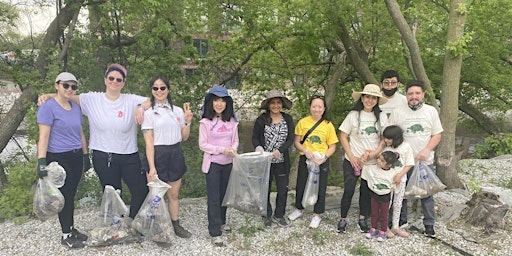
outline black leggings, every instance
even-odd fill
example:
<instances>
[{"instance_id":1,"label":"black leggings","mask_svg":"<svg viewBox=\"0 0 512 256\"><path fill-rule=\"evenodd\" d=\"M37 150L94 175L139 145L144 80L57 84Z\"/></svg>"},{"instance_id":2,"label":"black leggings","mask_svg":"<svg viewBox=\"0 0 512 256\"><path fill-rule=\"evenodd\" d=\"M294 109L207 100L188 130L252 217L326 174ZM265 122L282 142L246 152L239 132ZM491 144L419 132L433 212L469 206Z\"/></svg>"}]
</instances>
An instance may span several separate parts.
<instances>
[{"instance_id":1,"label":"black leggings","mask_svg":"<svg viewBox=\"0 0 512 256\"><path fill-rule=\"evenodd\" d=\"M141 168L141 161L137 152L132 154L117 154L93 150L92 158L94 169L98 176L103 187L110 185L117 189L122 189L122 179L126 184L131 193L130 212L129 217L134 218L138 212L148 193L147 179L146 175Z\"/></svg>"},{"instance_id":2,"label":"black leggings","mask_svg":"<svg viewBox=\"0 0 512 256\"><path fill-rule=\"evenodd\" d=\"M58 215L62 233L70 233L71 229L74 225L74 201L77 190L83 171L83 157L82 148L62 153L55 153L47 152L46 159L47 157L47 163L56 162L66 170L66 177L64 185L59 189L64 197L65 202L62 211Z\"/></svg>"}]
</instances>

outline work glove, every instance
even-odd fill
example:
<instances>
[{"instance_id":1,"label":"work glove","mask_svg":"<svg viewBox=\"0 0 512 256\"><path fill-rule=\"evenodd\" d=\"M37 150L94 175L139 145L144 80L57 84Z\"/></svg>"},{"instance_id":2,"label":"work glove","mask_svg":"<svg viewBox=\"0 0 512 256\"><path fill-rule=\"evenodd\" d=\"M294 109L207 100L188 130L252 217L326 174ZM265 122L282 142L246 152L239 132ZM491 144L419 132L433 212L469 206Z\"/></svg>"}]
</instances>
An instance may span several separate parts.
<instances>
[{"instance_id":1,"label":"work glove","mask_svg":"<svg viewBox=\"0 0 512 256\"><path fill-rule=\"evenodd\" d=\"M89 155L89 153L85 153L84 155L83 153L83 172L86 172L90 170L91 166Z\"/></svg>"},{"instance_id":2,"label":"work glove","mask_svg":"<svg viewBox=\"0 0 512 256\"><path fill-rule=\"evenodd\" d=\"M39 178L42 178L47 176L48 175L48 171L46 169L47 164L46 162L46 158L39 158L37 161L36 173Z\"/></svg>"}]
</instances>

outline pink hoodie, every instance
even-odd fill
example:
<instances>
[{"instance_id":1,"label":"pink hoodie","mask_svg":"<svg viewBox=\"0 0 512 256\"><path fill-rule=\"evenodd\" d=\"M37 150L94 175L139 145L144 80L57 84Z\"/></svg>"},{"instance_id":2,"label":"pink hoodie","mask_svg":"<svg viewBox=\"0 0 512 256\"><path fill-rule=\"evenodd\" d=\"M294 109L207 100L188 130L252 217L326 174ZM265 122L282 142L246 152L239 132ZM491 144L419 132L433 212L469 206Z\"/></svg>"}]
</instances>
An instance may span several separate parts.
<instances>
[{"instance_id":1,"label":"pink hoodie","mask_svg":"<svg viewBox=\"0 0 512 256\"><path fill-rule=\"evenodd\" d=\"M232 163L233 159L229 156L223 154L226 147L232 148L236 153L239 143L237 123L232 117L229 122L225 122L215 116L212 120L206 118L200 119L199 136L199 146L202 151L204 151L203 158L202 169L203 173L208 173L212 162L223 165Z\"/></svg>"}]
</instances>

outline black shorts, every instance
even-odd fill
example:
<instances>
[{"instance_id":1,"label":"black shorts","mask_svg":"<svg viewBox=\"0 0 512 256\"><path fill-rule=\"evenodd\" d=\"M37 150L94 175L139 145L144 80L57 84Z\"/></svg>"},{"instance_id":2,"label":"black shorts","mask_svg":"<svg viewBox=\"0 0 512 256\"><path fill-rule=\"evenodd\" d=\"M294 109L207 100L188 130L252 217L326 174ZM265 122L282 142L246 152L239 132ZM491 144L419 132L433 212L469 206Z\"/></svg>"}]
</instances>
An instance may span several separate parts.
<instances>
[{"instance_id":1,"label":"black shorts","mask_svg":"<svg viewBox=\"0 0 512 256\"><path fill-rule=\"evenodd\" d=\"M165 182L171 182L179 180L185 173L187 169L184 157L179 143L172 145L158 145L154 146L155 150L154 157L155 166L159 179ZM142 170L149 173L149 167L147 157L142 158Z\"/></svg>"}]
</instances>

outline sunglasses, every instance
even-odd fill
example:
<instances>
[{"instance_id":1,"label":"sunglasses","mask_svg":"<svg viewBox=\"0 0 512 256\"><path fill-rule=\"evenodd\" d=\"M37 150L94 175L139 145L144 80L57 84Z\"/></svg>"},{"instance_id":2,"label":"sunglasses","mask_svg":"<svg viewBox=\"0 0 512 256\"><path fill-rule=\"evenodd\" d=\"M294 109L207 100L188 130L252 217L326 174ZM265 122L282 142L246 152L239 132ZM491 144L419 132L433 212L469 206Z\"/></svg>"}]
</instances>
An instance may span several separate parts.
<instances>
[{"instance_id":1,"label":"sunglasses","mask_svg":"<svg viewBox=\"0 0 512 256\"><path fill-rule=\"evenodd\" d=\"M110 76L108 78L109 81L114 81L115 80L119 83L123 82L123 79L121 78L117 78Z\"/></svg>"},{"instance_id":2,"label":"sunglasses","mask_svg":"<svg viewBox=\"0 0 512 256\"><path fill-rule=\"evenodd\" d=\"M162 90L160 91L164 91L168 88L165 86L161 86L163 87L152 87L152 90L155 91Z\"/></svg>"},{"instance_id":3,"label":"sunglasses","mask_svg":"<svg viewBox=\"0 0 512 256\"><path fill-rule=\"evenodd\" d=\"M75 91L76 91L78 87L76 84L62 83L58 83L61 84L64 89L69 89L71 87L72 90Z\"/></svg>"}]
</instances>

